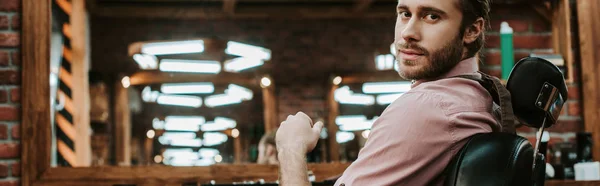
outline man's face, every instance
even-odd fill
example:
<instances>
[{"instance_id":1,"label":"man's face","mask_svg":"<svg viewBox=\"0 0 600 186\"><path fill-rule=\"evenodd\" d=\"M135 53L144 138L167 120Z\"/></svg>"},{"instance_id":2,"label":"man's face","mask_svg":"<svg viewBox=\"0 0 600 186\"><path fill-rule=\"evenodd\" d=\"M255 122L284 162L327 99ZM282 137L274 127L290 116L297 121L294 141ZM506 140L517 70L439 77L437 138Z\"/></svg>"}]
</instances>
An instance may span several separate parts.
<instances>
[{"instance_id":1,"label":"man's face","mask_svg":"<svg viewBox=\"0 0 600 186\"><path fill-rule=\"evenodd\" d=\"M397 8L397 18L395 30L395 44L397 51L397 59L399 67L399 75L406 79L433 79L447 72L463 59L464 44L461 32L462 11L459 8L458 0L399 0Z\"/></svg>"}]
</instances>

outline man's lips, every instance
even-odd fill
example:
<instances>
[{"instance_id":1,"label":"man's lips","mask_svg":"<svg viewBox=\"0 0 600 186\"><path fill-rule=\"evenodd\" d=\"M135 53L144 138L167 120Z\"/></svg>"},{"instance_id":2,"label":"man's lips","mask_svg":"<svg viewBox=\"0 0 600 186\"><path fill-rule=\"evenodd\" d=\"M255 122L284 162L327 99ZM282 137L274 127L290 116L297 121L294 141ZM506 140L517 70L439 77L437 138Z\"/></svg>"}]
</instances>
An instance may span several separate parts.
<instances>
[{"instance_id":1,"label":"man's lips","mask_svg":"<svg viewBox=\"0 0 600 186\"><path fill-rule=\"evenodd\" d=\"M405 50L401 49L399 50L400 58L401 58L405 60L415 60L419 57L423 56L424 54L420 52L413 50Z\"/></svg>"}]
</instances>

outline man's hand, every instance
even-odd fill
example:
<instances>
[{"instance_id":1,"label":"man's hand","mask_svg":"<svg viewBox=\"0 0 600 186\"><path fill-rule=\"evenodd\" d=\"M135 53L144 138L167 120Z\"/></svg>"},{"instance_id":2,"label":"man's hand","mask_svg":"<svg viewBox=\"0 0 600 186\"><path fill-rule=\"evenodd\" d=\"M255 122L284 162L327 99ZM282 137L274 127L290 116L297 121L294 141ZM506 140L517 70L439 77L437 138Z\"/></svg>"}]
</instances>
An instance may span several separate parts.
<instances>
[{"instance_id":1,"label":"man's hand","mask_svg":"<svg viewBox=\"0 0 600 186\"><path fill-rule=\"evenodd\" d=\"M317 122L313 127L312 120L307 115L299 111L296 115L291 115L283 122L281 124L276 134L276 143L278 151L278 156L280 164L280 185L309 185L307 171L306 158L305 154L315 148L319 138L323 126L323 122Z\"/></svg>"},{"instance_id":2,"label":"man's hand","mask_svg":"<svg viewBox=\"0 0 600 186\"><path fill-rule=\"evenodd\" d=\"M293 150L298 151L302 153L308 153L314 149L318 141L323 126L323 122L317 122L313 127L312 121L309 116L302 112L299 112L295 115L289 115L286 120L282 122L276 134L276 142L278 150Z\"/></svg>"}]
</instances>

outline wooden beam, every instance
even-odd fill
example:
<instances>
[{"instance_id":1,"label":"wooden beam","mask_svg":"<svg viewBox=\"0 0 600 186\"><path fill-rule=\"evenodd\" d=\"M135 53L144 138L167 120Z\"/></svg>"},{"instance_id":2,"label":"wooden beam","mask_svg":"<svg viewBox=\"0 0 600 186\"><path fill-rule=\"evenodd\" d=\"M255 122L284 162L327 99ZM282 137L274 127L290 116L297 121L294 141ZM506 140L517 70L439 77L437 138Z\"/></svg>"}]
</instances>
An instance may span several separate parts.
<instances>
[{"instance_id":1,"label":"wooden beam","mask_svg":"<svg viewBox=\"0 0 600 186\"><path fill-rule=\"evenodd\" d=\"M328 152L331 162L338 162L340 157L339 152L339 145L336 139L336 134L338 130L338 127L335 122L336 117L339 115L339 106L334 97L335 90L338 88L338 85L331 84L327 97L327 104L328 114L326 126L328 134Z\"/></svg>"},{"instance_id":2,"label":"wooden beam","mask_svg":"<svg viewBox=\"0 0 600 186\"><path fill-rule=\"evenodd\" d=\"M600 46L600 1L577 0L577 6L579 33L579 40L581 60L581 79L583 100L583 112L585 131L591 133L594 142L592 151L594 160L596 161L600 161L600 137L600 72L600 62L600 52L598 52L598 46Z\"/></svg>"},{"instance_id":3,"label":"wooden beam","mask_svg":"<svg viewBox=\"0 0 600 186\"><path fill-rule=\"evenodd\" d=\"M572 83L574 78L573 76L574 66L574 60L572 35L571 24L571 10L569 0L559 0L553 10L552 15L552 36L553 48L554 52L562 55L565 61L565 65L567 70L566 79L567 83Z\"/></svg>"},{"instance_id":4,"label":"wooden beam","mask_svg":"<svg viewBox=\"0 0 600 186\"><path fill-rule=\"evenodd\" d=\"M276 129L279 125L277 107L277 100L275 92L274 84L273 83L268 87L262 88L264 113L265 133L271 132L272 131Z\"/></svg>"},{"instance_id":5,"label":"wooden beam","mask_svg":"<svg viewBox=\"0 0 600 186\"><path fill-rule=\"evenodd\" d=\"M131 144L130 146L131 138L131 118L130 114L128 90L124 87L119 80L115 85L115 106L114 110L115 120L115 154L118 166L131 166Z\"/></svg>"},{"instance_id":6,"label":"wooden beam","mask_svg":"<svg viewBox=\"0 0 600 186\"><path fill-rule=\"evenodd\" d=\"M222 72L218 74L206 74L184 73L175 73L155 71L143 71L134 74L130 76L131 85L147 85L151 84L172 83L199 82L211 82L216 85L235 84L249 86L251 86L247 88L255 88L259 86L258 84L259 80L258 77L253 74L231 73L226 72Z\"/></svg>"},{"instance_id":7,"label":"wooden beam","mask_svg":"<svg viewBox=\"0 0 600 186\"><path fill-rule=\"evenodd\" d=\"M223 0L223 10L226 14L230 15L234 15L235 13L236 1L238 0Z\"/></svg>"},{"instance_id":8,"label":"wooden beam","mask_svg":"<svg viewBox=\"0 0 600 186\"><path fill-rule=\"evenodd\" d=\"M50 100L50 89L48 84L50 76L50 53L51 17L51 6L50 1L21 1L22 11L21 18L22 22L21 41L21 80L21 94L22 98L21 105L21 161L26 163L21 163L21 168L22 172L20 181L23 186L29 186L36 182L43 172L47 170L50 166L51 154L51 134Z\"/></svg>"},{"instance_id":9,"label":"wooden beam","mask_svg":"<svg viewBox=\"0 0 600 186\"><path fill-rule=\"evenodd\" d=\"M73 103L77 108L73 115L73 123L77 132L77 136L74 141L75 151L77 162L76 166L90 166L92 158L91 151L91 146L90 105L90 100L88 76L90 55L89 50L90 47L88 30L87 13L85 7L85 0L71 0L72 10L70 18L71 28L71 37L72 67L73 86L72 87Z\"/></svg>"},{"instance_id":10,"label":"wooden beam","mask_svg":"<svg viewBox=\"0 0 600 186\"><path fill-rule=\"evenodd\" d=\"M273 182L278 179L278 165L242 164L230 164L228 165L215 165L203 167L183 167L161 166L146 166L118 167L114 166L81 168L69 168L61 167L51 168L42 175L41 180L44 182L50 182L70 181L74 182L105 181L109 181L113 183L145 184L154 183L166 183L173 184L187 182L207 183L214 179L218 183L223 183L236 181L253 180L263 179L268 182ZM316 181L320 182L327 178L341 174L349 165L349 163L323 163L321 164L308 164L308 169L312 171L316 177ZM160 186L165 184L156 184Z\"/></svg>"},{"instance_id":11,"label":"wooden beam","mask_svg":"<svg viewBox=\"0 0 600 186\"><path fill-rule=\"evenodd\" d=\"M353 9L355 11L353 12L360 13L365 12L373 2L375 0L355 0L356 2L356 3Z\"/></svg>"}]
</instances>

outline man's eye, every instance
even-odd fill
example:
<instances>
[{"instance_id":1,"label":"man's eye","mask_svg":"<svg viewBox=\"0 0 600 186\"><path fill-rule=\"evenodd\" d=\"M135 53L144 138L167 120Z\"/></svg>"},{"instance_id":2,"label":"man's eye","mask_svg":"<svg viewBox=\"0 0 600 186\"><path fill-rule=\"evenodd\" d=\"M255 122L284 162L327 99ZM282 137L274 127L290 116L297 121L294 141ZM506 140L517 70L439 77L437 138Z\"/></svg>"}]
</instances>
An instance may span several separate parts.
<instances>
[{"instance_id":1,"label":"man's eye","mask_svg":"<svg viewBox=\"0 0 600 186\"><path fill-rule=\"evenodd\" d=\"M408 18L412 15L408 12L404 11L400 12L399 11L398 15L403 18Z\"/></svg>"},{"instance_id":2,"label":"man's eye","mask_svg":"<svg viewBox=\"0 0 600 186\"><path fill-rule=\"evenodd\" d=\"M441 17L435 14L427 14L425 17L426 20L436 21L437 20Z\"/></svg>"}]
</instances>

